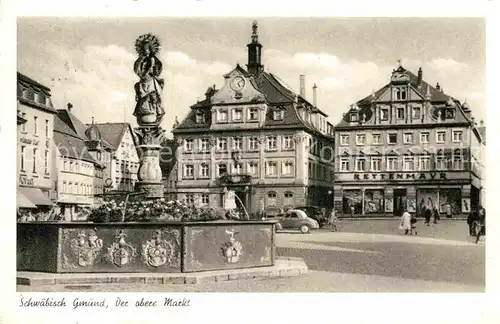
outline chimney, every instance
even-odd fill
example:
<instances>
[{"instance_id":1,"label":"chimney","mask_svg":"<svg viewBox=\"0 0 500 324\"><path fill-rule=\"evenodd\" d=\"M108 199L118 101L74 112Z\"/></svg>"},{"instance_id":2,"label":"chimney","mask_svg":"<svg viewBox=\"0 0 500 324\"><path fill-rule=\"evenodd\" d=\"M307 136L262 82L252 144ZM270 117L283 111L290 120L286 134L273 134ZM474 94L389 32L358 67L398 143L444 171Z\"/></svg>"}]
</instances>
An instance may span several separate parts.
<instances>
[{"instance_id":1,"label":"chimney","mask_svg":"<svg viewBox=\"0 0 500 324\"><path fill-rule=\"evenodd\" d=\"M482 120L480 120L480 126L483 127L484 127L484 121Z\"/></svg>"},{"instance_id":2,"label":"chimney","mask_svg":"<svg viewBox=\"0 0 500 324\"><path fill-rule=\"evenodd\" d=\"M417 87L420 88L421 88L422 84L423 72L421 67L419 67L418 74Z\"/></svg>"},{"instance_id":3,"label":"chimney","mask_svg":"<svg viewBox=\"0 0 500 324\"><path fill-rule=\"evenodd\" d=\"M68 112L72 112L71 111L73 107L73 106L70 102L69 104L68 102L67 107Z\"/></svg>"},{"instance_id":4,"label":"chimney","mask_svg":"<svg viewBox=\"0 0 500 324\"><path fill-rule=\"evenodd\" d=\"M439 82L438 81L435 87L439 92L441 89Z\"/></svg>"},{"instance_id":5,"label":"chimney","mask_svg":"<svg viewBox=\"0 0 500 324\"><path fill-rule=\"evenodd\" d=\"M92 125L94 125L94 116L92 116Z\"/></svg>"},{"instance_id":6,"label":"chimney","mask_svg":"<svg viewBox=\"0 0 500 324\"><path fill-rule=\"evenodd\" d=\"M314 107L317 107L317 87L315 83L313 86L313 103Z\"/></svg>"},{"instance_id":7,"label":"chimney","mask_svg":"<svg viewBox=\"0 0 500 324\"><path fill-rule=\"evenodd\" d=\"M300 96L304 98L305 100L305 75L302 75L301 73L300 78Z\"/></svg>"}]
</instances>

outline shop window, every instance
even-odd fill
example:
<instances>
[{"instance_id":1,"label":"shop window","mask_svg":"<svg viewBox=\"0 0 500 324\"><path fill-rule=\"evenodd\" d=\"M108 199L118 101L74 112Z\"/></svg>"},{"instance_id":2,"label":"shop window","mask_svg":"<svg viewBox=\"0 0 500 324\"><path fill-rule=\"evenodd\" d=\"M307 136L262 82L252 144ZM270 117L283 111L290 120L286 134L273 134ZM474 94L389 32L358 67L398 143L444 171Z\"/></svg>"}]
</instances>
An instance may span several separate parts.
<instances>
[{"instance_id":1,"label":"shop window","mask_svg":"<svg viewBox=\"0 0 500 324\"><path fill-rule=\"evenodd\" d=\"M418 215L423 216L425 215L425 210L428 209L433 210L437 208L438 204L438 194L437 190L433 189L420 189L418 190L417 191L417 199L419 202L417 206L417 211Z\"/></svg>"},{"instance_id":2,"label":"shop window","mask_svg":"<svg viewBox=\"0 0 500 324\"><path fill-rule=\"evenodd\" d=\"M447 216L451 216L456 215L461 213L461 188L440 188L439 191L439 212Z\"/></svg>"},{"instance_id":3,"label":"shop window","mask_svg":"<svg viewBox=\"0 0 500 324\"><path fill-rule=\"evenodd\" d=\"M343 214L346 215L354 215L358 214L358 215L362 213L362 194L361 190L345 190L343 194Z\"/></svg>"},{"instance_id":4,"label":"shop window","mask_svg":"<svg viewBox=\"0 0 500 324\"><path fill-rule=\"evenodd\" d=\"M365 205L364 211L366 214L375 213L383 213L384 211L384 191L382 190L377 190L367 189L366 191L365 189L364 200L364 207Z\"/></svg>"},{"instance_id":5,"label":"shop window","mask_svg":"<svg viewBox=\"0 0 500 324\"><path fill-rule=\"evenodd\" d=\"M268 207L273 206L277 206L277 196L276 192L272 191L270 192L268 192L267 197L266 206Z\"/></svg>"}]
</instances>

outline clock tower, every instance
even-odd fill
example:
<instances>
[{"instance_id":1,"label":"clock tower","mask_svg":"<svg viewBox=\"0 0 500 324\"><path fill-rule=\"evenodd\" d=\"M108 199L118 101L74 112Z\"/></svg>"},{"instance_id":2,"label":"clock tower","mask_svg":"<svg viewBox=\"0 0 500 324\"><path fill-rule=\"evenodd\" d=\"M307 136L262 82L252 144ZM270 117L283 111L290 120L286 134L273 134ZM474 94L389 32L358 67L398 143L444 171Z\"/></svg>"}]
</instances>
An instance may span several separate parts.
<instances>
[{"instance_id":1,"label":"clock tower","mask_svg":"<svg viewBox=\"0 0 500 324\"><path fill-rule=\"evenodd\" d=\"M248 50L248 62L247 66L248 72L255 76L257 76L263 70L263 66L261 63L261 56L262 46L258 40L258 28L257 21L254 21L252 25L252 34L251 39L252 37L251 43L247 44Z\"/></svg>"}]
</instances>

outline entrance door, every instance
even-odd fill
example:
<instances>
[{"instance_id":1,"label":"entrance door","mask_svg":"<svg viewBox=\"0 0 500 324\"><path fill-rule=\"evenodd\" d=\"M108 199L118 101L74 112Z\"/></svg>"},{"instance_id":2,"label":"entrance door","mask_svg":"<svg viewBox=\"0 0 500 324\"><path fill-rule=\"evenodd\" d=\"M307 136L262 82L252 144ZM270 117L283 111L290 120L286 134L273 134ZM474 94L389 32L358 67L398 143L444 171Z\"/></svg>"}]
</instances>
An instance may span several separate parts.
<instances>
[{"instance_id":1,"label":"entrance door","mask_svg":"<svg viewBox=\"0 0 500 324\"><path fill-rule=\"evenodd\" d=\"M393 210L395 215L400 216L405 210L407 206L407 190L405 189L394 189L394 201Z\"/></svg>"}]
</instances>

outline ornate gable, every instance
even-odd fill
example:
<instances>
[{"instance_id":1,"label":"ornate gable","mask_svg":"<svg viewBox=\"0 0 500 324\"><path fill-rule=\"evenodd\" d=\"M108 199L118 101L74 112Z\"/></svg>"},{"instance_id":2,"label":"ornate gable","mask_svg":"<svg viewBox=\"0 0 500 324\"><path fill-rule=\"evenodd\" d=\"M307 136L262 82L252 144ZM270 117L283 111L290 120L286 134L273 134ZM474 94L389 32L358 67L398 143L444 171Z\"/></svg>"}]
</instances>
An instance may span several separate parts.
<instances>
[{"instance_id":1,"label":"ornate gable","mask_svg":"<svg viewBox=\"0 0 500 324\"><path fill-rule=\"evenodd\" d=\"M263 93L258 90L252 76L244 70L241 66L237 65L235 69L225 75L224 76L225 80L224 84L220 90L211 97L211 104L214 105L237 104L265 102L266 99Z\"/></svg>"}]
</instances>

